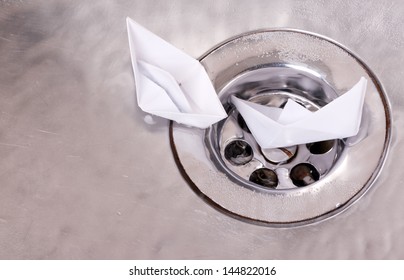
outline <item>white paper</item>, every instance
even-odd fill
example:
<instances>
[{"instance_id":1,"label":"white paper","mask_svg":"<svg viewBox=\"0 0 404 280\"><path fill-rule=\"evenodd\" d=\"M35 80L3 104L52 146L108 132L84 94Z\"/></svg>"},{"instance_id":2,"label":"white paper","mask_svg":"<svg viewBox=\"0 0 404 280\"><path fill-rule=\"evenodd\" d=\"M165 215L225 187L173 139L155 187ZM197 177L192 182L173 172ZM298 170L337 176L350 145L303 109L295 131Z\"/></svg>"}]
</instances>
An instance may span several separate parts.
<instances>
[{"instance_id":1,"label":"white paper","mask_svg":"<svg viewBox=\"0 0 404 280\"><path fill-rule=\"evenodd\" d=\"M205 70L198 60L193 58L144 28L129 18L127 18L127 26L132 64L135 77L136 92L138 105L143 111L184 124L200 128L206 128L228 116L227 115Z\"/></svg>"},{"instance_id":2,"label":"white paper","mask_svg":"<svg viewBox=\"0 0 404 280\"><path fill-rule=\"evenodd\" d=\"M266 106L246 101L233 96L231 100L244 119L251 132L260 146L265 149L269 148L284 147L326 140L344 138L354 136L358 133L362 116L362 112L367 83L366 79L362 77L359 82L355 85L347 92L313 113L291 99L290 98L283 109Z\"/></svg>"}]
</instances>

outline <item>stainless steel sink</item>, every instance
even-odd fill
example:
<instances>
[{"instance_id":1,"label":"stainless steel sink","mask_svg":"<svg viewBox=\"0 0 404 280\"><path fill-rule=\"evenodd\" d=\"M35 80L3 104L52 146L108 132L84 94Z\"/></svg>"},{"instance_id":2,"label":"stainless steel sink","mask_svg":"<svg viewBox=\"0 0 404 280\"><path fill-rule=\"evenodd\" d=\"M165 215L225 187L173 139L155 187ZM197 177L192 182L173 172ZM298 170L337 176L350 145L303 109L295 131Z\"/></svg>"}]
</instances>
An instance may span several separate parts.
<instances>
[{"instance_id":1,"label":"stainless steel sink","mask_svg":"<svg viewBox=\"0 0 404 280\"><path fill-rule=\"evenodd\" d=\"M42 1L31 3L23 1L0 1L0 259L164 259L168 258L203 259L387 259L404 258L404 194L402 177L404 100L401 90L404 86L404 36L402 31L404 3L387 1L357 1L353 3L340 1L126 1ZM198 57L217 44L233 36L252 30L283 27L295 28L324 35L348 47L369 66L382 83L391 105L392 115L392 139L383 169L370 191L345 212L323 222L302 227L282 229L259 226L235 219L213 208L196 195L180 173L170 147L168 121L147 115L137 107L127 39L125 19L128 16L194 57Z\"/></svg>"}]
</instances>

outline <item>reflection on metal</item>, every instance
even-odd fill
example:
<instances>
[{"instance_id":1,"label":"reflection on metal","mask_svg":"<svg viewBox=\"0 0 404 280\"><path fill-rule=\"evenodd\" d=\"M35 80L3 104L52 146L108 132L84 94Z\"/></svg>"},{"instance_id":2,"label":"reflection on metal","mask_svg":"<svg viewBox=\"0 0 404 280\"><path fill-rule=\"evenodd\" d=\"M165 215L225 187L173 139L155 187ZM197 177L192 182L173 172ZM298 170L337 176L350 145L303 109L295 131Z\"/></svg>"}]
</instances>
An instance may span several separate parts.
<instances>
[{"instance_id":1,"label":"reflection on metal","mask_svg":"<svg viewBox=\"0 0 404 280\"><path fill-rule=\"evenodd\" d=\"M276 188L278 184L278 178L275 172L272 170L265 168L259 168L255 170L254 170L251 175L250 174L249 180L254 183L261 186L271 188Z\"/></svg>"},{"instance_id":2,"label":"reflection on metal","mask_svg":"<svg viewBox=\"0 0 404 280\"><path fill-rule=\"evenodd\" d=\"M386 97L378 80L365 64L344 47L326 38L314 34L293 30L268 30L244 34L221 44L200 59L206 68L224 106L229 114L228 118L204 131L172 123L170 131L172 146L180 168L195 190L205 198L210 204L232 216L246 221L278 227L303 225L326 219L344 210L365 193L375 180L383 164L390 140L390 113ZM353 139L334 140L277 149L263 150L256 143L244 121L230 102L231 95L264 105L282 107L290 97L313 112L328 103L348 89L363 75L369 80L366 96L363 120L359 135Z\"/></svg>"},{"instance_id":3,"label":"reflection on metal","mask_svg":"<svg viewBox=\"0 0 404 280\"><path fill-rule=\"evenodd\" d=\"M316 168L312 165L307 163L300 163L295 166L291 169L290 176L291 179L294 184L299 187L307 186L313 183L314 183L320 179L320 175Z\"/></svg>"},{"instance_id":4,"label":"reflection on metal","mask_svg":"<svg viewBox=\"0 0 404 280\"><path fill-rule=\"evenodd\" d=\"M240 140L235 140L226 145L226 146L224 150L224 155L226 159L230 164L235 165L244 165L251 161L253 157L253 152L251 147L247 142Z\"/></svg>"}]
</instances>

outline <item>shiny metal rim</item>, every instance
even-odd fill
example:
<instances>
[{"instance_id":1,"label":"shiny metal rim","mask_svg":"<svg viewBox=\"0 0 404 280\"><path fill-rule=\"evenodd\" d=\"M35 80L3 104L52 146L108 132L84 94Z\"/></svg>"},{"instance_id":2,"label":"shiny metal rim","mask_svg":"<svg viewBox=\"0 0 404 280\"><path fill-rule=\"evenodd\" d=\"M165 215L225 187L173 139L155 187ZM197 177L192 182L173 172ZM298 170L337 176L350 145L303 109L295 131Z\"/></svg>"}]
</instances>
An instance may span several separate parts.
<instances>
[{"instance_id":1,"label":"shiny metal rim","mask_svg":"<svg viewBox=\"0 0 404 280\"><path fill-rule=\"evenodd\" d=\"M170 139L174 156L182 174L196 193L211 205L217 209L233 217L249 222L275 227L301 226L324 220L344 211L368 191L372 184L376 179L383 165L391 139L391 115L389 103L382 86L378 79L365 63L345 47L338 43L326 37L308 32L290 29L270 29L250 32L234 37L220 44L209 51L199 59L206 68L218 92L228 80L221 83L218 79L220 72L216 72L215 65L211 64L212 59L217 59L218 52L222 52L230 45L234 44L237 40L241 40L252 36L256 36L281 33L287 36L297 37L302 36L316 40L326 45L331 48L337 48L346 54L348 60L352 60L363 75L367 75L377 95L378 99L376 103L378 114L382 116L382 121L384 129L383 139L379 136L377 140L380 142L377 161L371 171L367 170L359 188L357 185L355 190L348 199L334 206L335 208L302 218L280 219L262 218L251 215L246 215L242 211L238 211L237 207L233 209L227 205L223 205L222 201L207 191L206 187L207 181L202 180L196 175L192 161L200 161L209 166L209 157L201 146L197 148L199 154L189 156L193 146L184 149L184 136L191 136L186 142L192 142L200 146L204 138L204 133L200 130L185 128L173 123L170 124ZM235 184L230 181L223 183L227 176L222 177L217 184ZM344 164L340 164L336 169L336 173L341 172ZM239 204L243 201L236 201L242 197L232 193L236 198L235 204ZM357 155L357 151L350 149L347 153ZM269 210L268 206L263 206L263 210ZM356 145L358 147L363 146L365 143ZM222 172L216 169L213 169L214 172ZM210 184L216 184L213 180ZM262 195L259 191L256 195ZM381 125L379 121L376 125Z\"/></svg>"}]
</instances>

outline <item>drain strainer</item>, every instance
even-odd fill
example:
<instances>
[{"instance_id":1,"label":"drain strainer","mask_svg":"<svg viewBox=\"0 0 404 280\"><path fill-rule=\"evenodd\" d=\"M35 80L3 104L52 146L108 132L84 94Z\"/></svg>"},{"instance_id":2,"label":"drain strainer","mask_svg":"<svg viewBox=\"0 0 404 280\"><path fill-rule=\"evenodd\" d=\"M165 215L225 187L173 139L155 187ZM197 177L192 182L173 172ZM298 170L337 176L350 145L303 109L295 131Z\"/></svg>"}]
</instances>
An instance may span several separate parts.
<instances>
[{"instance_id":1,"label":"drain strainer","mask_svg":"<svg viewBox=\"0 0 404 280\"><path fill-rule=\"evenodd\" d=\"M387 100L379 81L367 66L346 48L331 40L314 34L295 30L268 30L244 34L223 43L210 51L200 59L211 79L228 114L227 118L205 130L186 127L173 123L170 127L170 138L175 157L183 174L195 191L208 202L220 210L234 217L253 222L274 226L301 225L325 219L342 211L363 195L375 180L383 164L390 140L391 119ZM282 108L290 98L311 111L316 111L351 88L362 77L367 78L368 82L361 127L357 136L345 139L338 139L274 149L262 149L255 140L244 120L230 100L232 95L262 105Z\"/></svg>"}]
</instances>

